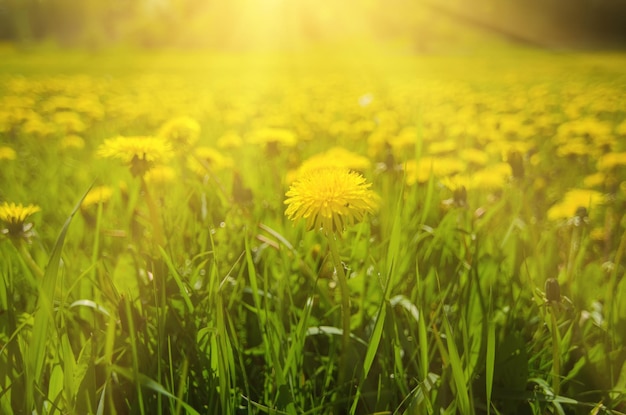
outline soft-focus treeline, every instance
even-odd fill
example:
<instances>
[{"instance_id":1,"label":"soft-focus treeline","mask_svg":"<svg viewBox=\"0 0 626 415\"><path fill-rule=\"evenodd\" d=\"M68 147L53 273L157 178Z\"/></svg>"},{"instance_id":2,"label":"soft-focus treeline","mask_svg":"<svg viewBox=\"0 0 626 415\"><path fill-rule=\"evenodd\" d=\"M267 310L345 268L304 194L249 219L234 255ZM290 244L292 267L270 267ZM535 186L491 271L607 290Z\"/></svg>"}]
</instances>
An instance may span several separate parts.
<instances>
[{"instance_id":1,"label":"soft-focus treeline","mask_svg":"<svg viewBox=\"0 0 626 415\"><path fill-rule=\"evenodd\" d=\"M432 8L483 29L500 34L515 40L544 47L571 47L578 48L601 47L622 47L626 45L626 0L421 0Z\"/></svg>"},{"instance_id":2,"label":"soft-focus treeline","mask_svg":"<svg viewBox=\"0 0 626 415\"><path fill-rule=\"evenodd\" d=\"M82 45L97 47L107 44L120 42L145 47L169 46L184 47L217 47L228 49L256 46L262 46L266 43L282 46L289 46L303 39L316 40L354 35L363 31L364 12L375 9L375 5L368 6L366 1L342 2L319 2L311 0L292 1L276 0L231 0L227 1L171 0L0 0L0 38L24 42L51 40L67 46Z\"/></svg>"},{"instance_id":3,"label":"soft-focus treeline","mask_svg":"<svg viewBox=\"0 0 626 415\"><path fill-rule=\"evenodd\" d=\"M457 37L474 29L544 46L581 46L621 45L626 38L626 0L334 0L227 0L0 0L0 39L23 43L53 41L63 46L100 47L113 44L121 44L145 47L209 47L229 50L265 47L292 48L308 42L364 37L375 39L403 38L422 45L425 38L436 43L438 38Z\"/></svg>"}]
</instances>

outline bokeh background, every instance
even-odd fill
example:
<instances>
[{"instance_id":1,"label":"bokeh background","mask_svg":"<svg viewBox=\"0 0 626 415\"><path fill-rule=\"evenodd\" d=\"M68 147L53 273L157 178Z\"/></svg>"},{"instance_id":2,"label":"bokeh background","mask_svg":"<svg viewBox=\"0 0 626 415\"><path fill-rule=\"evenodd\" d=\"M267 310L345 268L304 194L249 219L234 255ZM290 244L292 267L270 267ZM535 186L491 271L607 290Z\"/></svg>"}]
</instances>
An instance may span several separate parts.
<instances>
[{"instance_id":1,"label":"bokeh background","mask_svg":"<svg viewBox=\"0 0 626 415\"><path fill-rule=\"evenodd\" d=\"M556 49L623 48L626 43L626 0L327 0L80 0L0 0L0 41L17 42L22 45L47 42L67 47L87 47L95 50L113 46L135 46L145 48L200 48L233 51L270 49L293 50L313 43L340 42L359 40L401 42L417 53L429 53L484 45L494 41L510 41Z\"/></svg>"}]
</instances>

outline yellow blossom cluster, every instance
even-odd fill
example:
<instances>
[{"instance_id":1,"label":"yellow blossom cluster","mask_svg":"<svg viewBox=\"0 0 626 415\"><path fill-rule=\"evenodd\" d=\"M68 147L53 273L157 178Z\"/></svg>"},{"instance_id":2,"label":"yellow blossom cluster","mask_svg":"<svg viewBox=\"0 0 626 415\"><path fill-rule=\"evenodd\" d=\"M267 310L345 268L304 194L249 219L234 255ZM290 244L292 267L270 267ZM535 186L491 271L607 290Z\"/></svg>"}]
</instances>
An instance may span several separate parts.
<instances>
[{"instance_id":1,"label":"yellow blossom cluster","mask_svg":"<svg viewBox=\"0 0 626 415\"><path fill-rule=\"evenodd\" d=\"M264 64L263 70L248 70L259 63L243 58L213 56L183 60L178 71L158 70L114 76L105 71L88 75L3 76L0 99L0 164L18 169L45 153L58 154L71 165L85 165L75 173L86 182L92 166L101 175L109 175L113 158L150 183L184 184L186 180L209 179L225 193L238 193L242 187L270 187L278 195L310 172L334 166L374 179L381 174L394 173L399 185L414 189L433 181L444 199L451 189L464 188L473 204L483 203L516 181L541 184L542 210L554 219L560 202L574 203L565 199L569 188L617 194L626 175L626 106L619 81L590 82L583 77L561 80L562 63L540 62L527 72L497 73L478 61L470 69L448 68L445 79L426 69L405 70L412 65L400 58L382 63L373 77L356 64L344 61L341 71L328 69L324 62L304 59L297 67L298 79L290 75L294 68L279 61ZM199 73L221 74L201 77Z\"/></svg>"}]
</instances>

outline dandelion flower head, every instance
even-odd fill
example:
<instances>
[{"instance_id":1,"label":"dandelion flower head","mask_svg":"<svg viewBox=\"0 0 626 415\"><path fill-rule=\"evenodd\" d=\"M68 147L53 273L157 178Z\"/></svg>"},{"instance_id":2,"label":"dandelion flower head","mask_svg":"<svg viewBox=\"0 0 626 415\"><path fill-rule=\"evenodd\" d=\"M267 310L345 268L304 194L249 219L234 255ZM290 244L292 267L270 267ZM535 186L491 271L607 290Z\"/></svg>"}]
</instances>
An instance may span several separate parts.
<instances>
[{"instance_id":1,"label":"dandelion flower head","mask_svg":"<svg viewBox=\"0 0 626 415\"><path fill-rule=\"evenodd\" d=\"M157 166L146 173L145 178L148 183L160 184L165 185L174 182L176 178L176 171L172 167L168 166Z\"/></svg>"},{"instance_id":2,"label":"dandelion flower head","mask_svg":"<svg viewBox=\"0 0 626 415\"><path fill-rule=\"evenodd\" d=\"M335 232L340 233L349 225L362 221L368 213L374 213L378 205L378 195L370 189L371 185L362 175L344 168L334 167L305 171L290 187L286 194L287 198L284 203L288 206L284 214L292 220L306 219L306 229L321 229L327 234Z\"/></svg>"},{"instance_id":3,"label":"dandelion flower head","mask_svg":"<svg viewBox=\"0 0 626 415\"><path fill-rule=\"evenodd\" d=\"M31 215L40 211L40 207L32 204L25 206L18 204L5 202L0 205L0 220L8 224L22 224Z\"/></svg>"},{"instance_id":4,"label":"dandelion flower head","mask_svg":"<svg viewBox=\"0 0 626 415\"><path fill-rule=\"evenodd\" d=\"M97 154L102 157L117 159L129 165L134 176L145 174L154 164L161 163L170 158L172 149L169 143L160 138L148 136L138 136L126 137L120 136L105 141L99 148Z\"/></svg>"},{"instance_id":5,"label":"dandelion flower head","mask_svg":"<svg viewBox=\"0 0 626 415\"><path fill-rule=\"evenodd\" d=\"M199 122L192 118L187 116L182 116L180 117L172 118L161 126L159 130L158 136L163 138L173 144L178 151L184 151L197 142L198 140L201 128Z\"/></svg>"},{"instance_id":6,"label":"dandelion flower head","mask_svg":"<svg viewBox=\"0 0 626 415\"><path fill-rule=\"evenodd\" d=\"M571 189L564 195L560 202L553 205L547 212L548 219L553 220L559 220L573 217L577 209L581 207L587 208L591 210L598 205L604 203L604 195L598 191L585 189Z\"/></svg>"},{"instance_id":7,"label":"dandelion flower head","mask_svg":"<svg viewBox=\"0 0 626 415\"><path fill-rule=\"evenodd\" d=\"M60 149L69 149L71 148L76 149L81 149L85 147L85 142L83 138L78 135L74 134L70 134L63 137L60 142Z\"/></svg>"},{"instance_id":8,"label":"dandelion flower head","mask_svg":"<svg viewBox=\"0 0 626 415\"><path fill-rule=\"evenodd\" d=\"M597 165L598 170L603 171L608 171L615 168L626 165L626 152L613 152L605 154L598 160Z\"/></svg>"},{"instance_id":9,"label":"dandelion flower head","mask_svg":"<svg viewBox=\"0 0 626 415\"><path fill-rule=\"evenodd\" d=\"M8 235L13 238L29 236L29 232L32 228L32 224L25 224L25 222L31 215L40 211L40 207L32 204L26 206L19 204L5 202L0 205L0 221L4 222L7 227L1 230L2 234Z\"/></svg>"},{"instance_id":10,"label":"dandelion flower head","mask_svg":"<svg viewBox=\"0 0 626 415\"><path fill-rule=\"evenodd\" d=\"M85 209L91 206L100 204L108 202L111 198L113 193L113 189L109 186L98 186L93 188L92 188L82 201L81 206L82 209Z\"/></svg>"},{"instance_id":11,"label":"dandelion flower head","mask_svg":"<svg viewBox=\"0 0 626 415\"><path fill-rule=\"evenodd\" d=\"M285 128L267 127L253 131L248 140L250 143L257 144L266 145L270 144L279 145L286 147L292 147L296 145L298 141L296 134L292 131Z\"/></svg>"},{"instance_id":12,"label":"dandelion flower head","mask_svg":"<svg viewBox=\"0 0 626 415\"><path fill-rule=\"evenodd\" d=\"M292 171L288 173L287 178L288 183L292 182L305 172L311 170L316 170L321 168L336 167L346 168L357 171L364 171L371 167L371 162L368 158L352 152L342 147L334 147L326 151L312 156L304 161L297 170Z\"/></svg>"},{"instance_id":13,"label":"dandelion flower head","mask_svg":"<svg viewBox=\"0 0 626 415\"><path fill-rule=\"evenodd\" d=\"M190 169L200 176L203 176L207 174L207 166L214 172L233 168L235 163L232 158L223 154L219 151L210 147L198 147L194 150L193 155L189 155L187 164Z\"/></svg>"},{"instance_id":14,"label":"dandelion flower head","mask_svg":"<svg viewBox=\"0 0 626 415\"><path fill-rule=\"evenodd\" d=\"M15 149L14 151L11 147L5 146L0 146L0 160L4 159L9 160L15 160L17 155L16 154Z\"/></svg>"}]
</instances>

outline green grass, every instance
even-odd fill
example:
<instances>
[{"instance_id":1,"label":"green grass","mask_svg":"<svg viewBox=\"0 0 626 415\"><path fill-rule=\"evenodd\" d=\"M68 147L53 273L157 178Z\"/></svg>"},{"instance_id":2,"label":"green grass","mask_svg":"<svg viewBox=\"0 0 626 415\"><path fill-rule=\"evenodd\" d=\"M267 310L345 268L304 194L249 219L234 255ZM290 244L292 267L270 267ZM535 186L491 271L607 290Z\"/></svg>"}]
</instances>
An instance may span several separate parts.
<instances>
[{"instance_id":1,"label":"green grass","mask_svg":"<svg viewBox=\"0 0 626 415\"><path fill-rule=\"evenodd\" d=\"M503 50L496 56L410 56L390 54L364 61L352 55L303 53L290 56L229 56L176 53L85 56L78 52L44 52L26 56L5 50L0 75L0 143L17 151L15 160L0 159L0 202L35 203L42 209L31 217L36 234L23 238L0 237L0 412L51 414L546 414L626 413L626 291L624 279L626 240L626 161L608 170L598 167L601 156L626 152L624 56L605 54L552 54L528 50ZM337 145L369 158L371 165L362 172L382 199L378 212L330 242L322 232L306 231L303 223L291 223L284 215L288 173L309 157ZM189 169L185 155L170 160L175 177L163 183L133 177L126 166L95 156L104 140L116 135L155 135L160 125L175 115L193 116L202 127L197 145L216 148L233 162L223 170L207 162L202 176ZM595 189L605 195L603 204L588 204L589 217L576 219L573 205L568 217L554 218L548 213L571 188ZM459 158L467 147L485 151L486 166L466 161L461 172L442 173L435 167L419 180L413 168L425 156ZM511 170L495 185L479 184L457 194L444 179L467 173L476 178L488 167L504 163ZM290 129L300 138L295 146L265 147L246 141L256 128L269 125ZM79 205L91 185L111 187L111 199L89 207ZM546 303L544 283L549 278L557 278L562 293L558 302ZM243 146L219 147L219 137L232 130L243 138ZM68 111L78 114L84 127L65 126L54 114ZM83 148L63 148L61 144L70 131L83 137ZM508 161L512 151L520 152L524 172L516 175ZM565 146L583 139L588 153L566 155ZM564 129L581 119L588 121L563 141ZM452 150L434 154L433 143L454 142ZM405 129L414 131L413 142L399 143ZM594 172L602 175L601 182L589 182ZM48 130L30 128L40 121Z\"/></svg>"}]
</instances>

